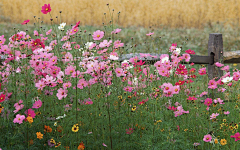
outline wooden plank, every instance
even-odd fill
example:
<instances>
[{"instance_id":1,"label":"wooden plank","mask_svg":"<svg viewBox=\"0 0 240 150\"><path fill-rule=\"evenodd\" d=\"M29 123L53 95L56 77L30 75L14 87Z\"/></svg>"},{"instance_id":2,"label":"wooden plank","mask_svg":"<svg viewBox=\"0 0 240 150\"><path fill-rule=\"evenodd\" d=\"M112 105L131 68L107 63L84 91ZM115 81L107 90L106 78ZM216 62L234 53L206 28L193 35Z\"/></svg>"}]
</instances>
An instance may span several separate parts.
<instances>
[{"instance_id":1,"label":"wooden plank","mask_svg":"<svg viewBox=\"0 0 240 150\"><path fill-rule=\"evenodd\" d=\"M236 51L234 51L224 52L224 56L223 54L224 58L224 63L240 63L240 50Z\"/></svg>"}]
</instances>

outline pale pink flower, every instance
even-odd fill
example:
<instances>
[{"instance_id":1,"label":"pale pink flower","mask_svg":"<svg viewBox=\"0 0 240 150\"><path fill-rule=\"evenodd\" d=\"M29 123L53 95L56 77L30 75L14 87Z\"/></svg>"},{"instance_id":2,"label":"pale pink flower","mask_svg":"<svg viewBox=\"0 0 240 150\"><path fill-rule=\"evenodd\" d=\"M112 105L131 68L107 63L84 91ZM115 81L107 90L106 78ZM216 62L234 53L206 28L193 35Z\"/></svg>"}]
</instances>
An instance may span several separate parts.
<instances>
[{"instance_id":1,"label":"pale pink flower","mask_svg":"<svg viewBox=\"0 0 240 150\"><path fill-rule=\"evenodd\" d=\"M107 145L103 143L102 145L106 147L107 147Z\"/></svg>"},{"instance_id":2,"label":"pale pink flower","mask_svg":"<svg viewBox=\"0 0 240 150\"><path fill-rule=\"evenodd\" d=\"M154 32L151 33L150 31L149 33L145 35L150 36L154 34Z\"/></svg>"},{"instance_id":3,"label":"pale pink flower","mask_svg":"<svg viewBox=\"0 0 240 150\"><path fill-rule=\"evenodd\" d=\"M22 124L24 119L25 119L25 116L23 115L17 114L15 120L14 118L13 122L16 123Z\"/></svg>"},{"instance_id":4,"label":"pale pink flower","mask_svg":"<svg viewBox=\"0 0 240 150\"><path fill-rule=\"evenodd\" d=\"M211 120L217 117L218 115L219 117L219 113L212 113L211 117L210 115L210 120Z\"/></svg>"},{"instance_id":5,"label":"pale pink flower","mask_svg":"<svg viewBox=\"0 0 240 150\"><path fill-rule=\"evenodd\" d=\"M225 116L226 115L230 114L230 112L228 111L224 111Z\"/></svg>"},{"instance_id":6,"label":"pale pink flower","mask_svg":"<svg viewBox=\"0 0 240 150\"><path fill-rule=\"evenodd\" d=\"M68 90L66 90L61 88L59 89L58 90L57 96L60 101L63 97L66 98Z\"/></svg>"},{"instance_id":7,"label":"pale pink flower","mask_svg":"<svg viewBox=\"0 0 240 150\"><path fill-rule=\"evenodd\" d=\"M93 38L93 40L99 40L104 36L104 32L99 30L98 30L94 32L92 36Z\"/></svg>"},{"instance_id":8,"label":"pale pink flower","mask_svg":"<svg viewBox=\"0 0 240 150\"><path fill-rule=\"evenodd\" d=\"M212 140L212 136L209 134L207 135L205 135L203 139L203 141L208 142L210 142Z\"/></svg>"}]
</instances>

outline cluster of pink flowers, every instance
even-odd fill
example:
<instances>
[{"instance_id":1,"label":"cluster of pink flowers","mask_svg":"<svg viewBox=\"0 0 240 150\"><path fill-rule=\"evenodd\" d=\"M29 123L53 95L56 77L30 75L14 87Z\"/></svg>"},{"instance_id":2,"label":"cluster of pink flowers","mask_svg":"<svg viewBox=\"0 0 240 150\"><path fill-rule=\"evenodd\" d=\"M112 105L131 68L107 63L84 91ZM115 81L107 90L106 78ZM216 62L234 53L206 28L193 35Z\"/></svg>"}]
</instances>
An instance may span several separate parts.
<instances>
[{"instance_id":1,"label":"cluster of pink flowers","mask_svg":"<svg viewBox=\"0 0 240 150\"><path fill-rule=\"evenodd\" d=\"M180 89L179 85L174 86L170 83L165 83L161 86L159 87L163 90L164 96L168 97L172 97L174 93L175 94L178 94L180 90Z\"/></svg>"}]
</instances>

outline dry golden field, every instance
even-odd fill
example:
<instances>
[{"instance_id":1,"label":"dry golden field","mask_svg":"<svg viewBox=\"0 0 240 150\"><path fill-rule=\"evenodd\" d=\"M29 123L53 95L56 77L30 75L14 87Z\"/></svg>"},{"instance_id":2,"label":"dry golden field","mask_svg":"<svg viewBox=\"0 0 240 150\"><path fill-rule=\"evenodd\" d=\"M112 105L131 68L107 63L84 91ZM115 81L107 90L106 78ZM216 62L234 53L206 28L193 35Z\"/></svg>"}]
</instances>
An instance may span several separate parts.
<instances>
[{"instance_id":1,"label":"dry golden field","mask_svg":"<svg viewBox=\"0 0 240 150\"><path fill-rule=\"evenodd\" d=\"M34 21L33 15L39 17L44 20L45 23L50 22L50 18L49 14L45 15L41 14L41 7L46 3L51 4L52 10L51 14L53 18L60 15L58 11L62 11L61 18L62 18L61 22L65 22L68 24L73 24L80 20L82 25L102 25L103 21L106 25L111 19L108 13L113 13L114 22L118 21L118 12L121 11L118 24L124 27L132 26L145 26L143 27L153 26L162 27L160 26L175 27L193 27L202 28L204 25L218 21L224 24L230 24L234 23L235 25L239 23L240 11L240 0L0 0L1 8L1 12L0 16L4 16L0 21L1 22L8 20L14 23L20 23L29 18L32 24ZM109 3L110 12L106 4L107 4ZM106 13L107 21L105 18L104 13ZM114 9L114 14L112 10L112 9Z\"/></svg>"}]
</instances>

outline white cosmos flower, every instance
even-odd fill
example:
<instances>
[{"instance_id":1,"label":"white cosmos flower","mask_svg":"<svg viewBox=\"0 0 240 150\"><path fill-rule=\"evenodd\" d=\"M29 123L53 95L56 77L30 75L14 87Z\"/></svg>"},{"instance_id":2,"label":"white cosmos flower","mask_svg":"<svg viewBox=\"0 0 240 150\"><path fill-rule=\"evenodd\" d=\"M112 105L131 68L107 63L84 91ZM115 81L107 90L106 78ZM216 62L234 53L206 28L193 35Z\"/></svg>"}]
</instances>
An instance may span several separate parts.
<instances>
[{"instance_id":1,"label":"white cosmos flower","mask_svg":"<svg viewBox=\"0 0 240 150\"><path fill-rule=\"evenodd\" d=\"M223 78L221 81L224 83L226 83L232 81L233 77L225 77L227 78Z\"/></svg>"},{"instance_id":2,"label":"white cosmos flower","mask_svg":"<svg viewBox=\"0 0 240 150\"><path fill-rule=\"evenodd\" d=\"M58 116L56 119L56 120L66 117L66 114L62 115L64 116Z\"/></svg>"},{"instance_id":3,"label":"white cosmos flower","mask_svg":"<svg viewBox=\"0 0 240 150\"><path fill-rule=\"evenodd\" d=\"M58 25L59 30L62 30L63 31L66 24L67 23L61 23L59 27Z\"/></svg>"},{"instance_id":4,"label":"white cosmos flower","mask_svg":"<svg viewBox=\"0 0 240 150\"><path fill-rule=\"evenodd\" d=\"M85 45L86 49L90 49L88 48L94 43L92 42L87 42Z\"/></svg>"},{"instance_id":5,"label":"white cosmos flower","mask_svg":"<svg viewBox=\"0 0 240 150\"><path fill-rule=\"evenodd\" d=\"M181 48L176 48L176 51L178 55L180 54L181 50Z\"/></svg>"},{"instance_id":6,"label":"white cosmos flower","mask_svg":"<svg viewBox=\"0 0 240 150\"><path fill-rule=\"evenodd\" d=\"M114 60L118 60L119 58L119 57L112 55L110 55L109 59Z\"/></svg>"},{"instance_id":7,"label":"white cosmos flower","mask_svg":"<svg viewBox=\"0 0 240 150\"><path fill-rule=\"evenodd\" d=\"M169 58L167 57L165 57L161 59L161 63L165 63L164 62L169 60Z\"/></svg>"}]
</instances>

